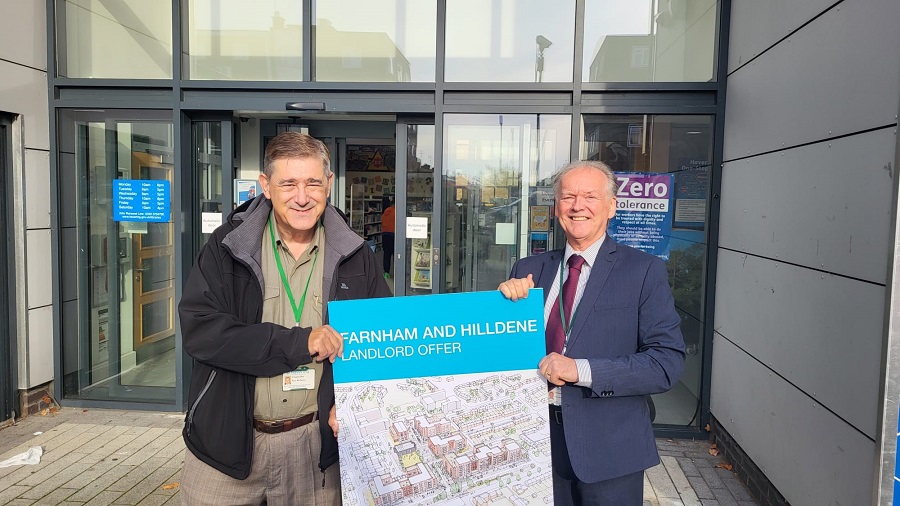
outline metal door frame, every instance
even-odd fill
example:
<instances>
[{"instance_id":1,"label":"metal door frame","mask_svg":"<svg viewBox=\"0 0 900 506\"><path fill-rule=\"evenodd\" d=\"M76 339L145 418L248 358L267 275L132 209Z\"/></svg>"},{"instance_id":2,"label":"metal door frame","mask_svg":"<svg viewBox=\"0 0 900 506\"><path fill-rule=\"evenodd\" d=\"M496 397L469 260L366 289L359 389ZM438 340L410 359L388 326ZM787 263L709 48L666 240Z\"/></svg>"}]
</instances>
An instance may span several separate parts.
<instances>
[{"instance_id":1,"label":"metal door frame","mask_svg":"<svg viewBox=\"0 0 900 506\"><path fill-rule=\"evenodd\" d=\"M10 304L10 295L14 286L15 270L14 255L9 254L13 251L14 237L10 232L11 217L15 215L11 211L11 206L14 201L10 192L12 176L12 119L4 115L0 115L0 196L4 203L4 211L0 217L0 237L4 238L0 245L0 265L4 265L8 274L6 281L0 284L0 422L15 417L18 409L16 381L17 377L17 342L15 328L15 309Z\"/></svg>"}]
</instances>

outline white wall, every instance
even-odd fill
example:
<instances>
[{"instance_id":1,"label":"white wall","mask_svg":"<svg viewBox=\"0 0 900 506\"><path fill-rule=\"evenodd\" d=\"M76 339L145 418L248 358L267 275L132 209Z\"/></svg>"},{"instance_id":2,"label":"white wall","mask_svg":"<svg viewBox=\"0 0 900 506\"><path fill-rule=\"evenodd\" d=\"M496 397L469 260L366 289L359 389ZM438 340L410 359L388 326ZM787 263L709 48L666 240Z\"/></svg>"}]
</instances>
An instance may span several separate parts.
<instances>
[{"instance_id":1,"label":"white wall","mask_svg":"<svg viewBox=\"0 0 900 506\"><path fill-rule=\"evenodd\" d=\"M53 380L52 287L50 248L50 196L49 123L46 62L47 58L45 1L5 2L0 20L0 88L0 111L14 115L13 136L13 176L9 182L15 197L13 216L8 216L10 228L14 233L12 254L16 259L16 292L10 298L16 302L16 317L18 353L18 388L25 389Z\"/></svg>"},{"instance_id":2,"label":"white wall","mask_svg":"<svg viewBox=\"0 0 900 506\"><path fill-rule=\"evenodd\" d=\"M878 414L888 263L892 258L892 192L900 175L893 163L897 144L897 113L900 96L900 30L900 3L895 0L863 0L786 2L776 0L732 3L726 108L711 400L711 412L792 505L871 504L877 454Z\"/></svg>"}]
</instances>

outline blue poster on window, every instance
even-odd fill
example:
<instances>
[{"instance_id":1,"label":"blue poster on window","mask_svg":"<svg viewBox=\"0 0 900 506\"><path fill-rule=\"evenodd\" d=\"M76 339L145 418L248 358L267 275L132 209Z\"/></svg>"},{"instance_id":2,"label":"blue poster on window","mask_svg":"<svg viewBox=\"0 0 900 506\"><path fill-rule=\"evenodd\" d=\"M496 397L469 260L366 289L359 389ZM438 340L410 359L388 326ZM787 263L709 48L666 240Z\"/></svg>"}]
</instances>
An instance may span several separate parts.
<instances>
[{"instance_id":1,"label":"blue poster on window","mask_svg":"<svg viewBox=\"0 0 900 506\"><path fill-rule=\"evenodd\" d=\"M892 504L895 506L900 506L900 459L897 458L897 454L895 452L895 474L893 484L894 484L893 489L893 500ZM900 449L900 412L898 412L898 421L897 448Z\"/></svg>"},{"instance_id":2,"label":"blue poster on window","mask_svg":"<svg viewBox=\"0 0 900 506\"><path fill-rule=\"evenodd\" d=\"M113 198L113 221L142 222L169 222L171 218L171 189L169 180L139 180L115 179L112 186Z\"/></svg>"},{"instance_id":3,"label":"blue poster on window","mask_svg":"<svg viewBox=\"0 0 900 506\"><path fill-rule=\"evenodd\" d=\"M252 179L236 179L234 182L234 194L235 206L239 206L248 201L251 200L261 193L258 180Z\"/></svg>"},{"instance_id":4,"label":"blue poster on window","mask_svg":"<svg viewBox=\"0 0 900 506\"><path fill-rule=\"evenodd\" d=\"M617 173L616 177L620 186L617 196L616 216L609 222L608 233L618 242L641 250L666 260L669 258L670 242L672 231L672 198L673 176L668 174L633 174Z\"/></svg>"},{"instance_id":5,"label":"blue poster on window","mask_svg":"<svg viewBox=\"0 0 900 506\"><path fill-rule=\"evenodd\" d=\"M487 504L499 499L508 504L544 506L553 501L546 383L536 368L545 351L542 290L535 289L523 300L511 303L498 291L329 302L330 324L344 337L344 354L334 364L343 504Z\"/></svg>"}]
</instances>

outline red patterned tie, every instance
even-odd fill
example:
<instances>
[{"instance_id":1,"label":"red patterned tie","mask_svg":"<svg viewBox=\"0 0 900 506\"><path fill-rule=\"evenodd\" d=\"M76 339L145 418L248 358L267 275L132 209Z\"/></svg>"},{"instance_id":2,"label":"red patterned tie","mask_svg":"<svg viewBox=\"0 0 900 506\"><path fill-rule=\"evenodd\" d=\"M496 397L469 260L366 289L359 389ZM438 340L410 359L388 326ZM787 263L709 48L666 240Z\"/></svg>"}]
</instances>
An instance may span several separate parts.
<instances>
[{"instance_id":1,"label":"red patterned tie","mask_svg":"<svg viewBox=\"0 0 900 506\"><path fill-rule=\"evenodd\" d=\"M561 296L563 301L566 321L571 323L571 316L574 304L579 278L585 259L578 255L572 255L568 260L568 276L561 290ZM560 315L559 298L558 296L551 309L546 328L546 341L548 354L552 352L562 353L565 342L565 334Z\"/></svg>"}]
</instances>

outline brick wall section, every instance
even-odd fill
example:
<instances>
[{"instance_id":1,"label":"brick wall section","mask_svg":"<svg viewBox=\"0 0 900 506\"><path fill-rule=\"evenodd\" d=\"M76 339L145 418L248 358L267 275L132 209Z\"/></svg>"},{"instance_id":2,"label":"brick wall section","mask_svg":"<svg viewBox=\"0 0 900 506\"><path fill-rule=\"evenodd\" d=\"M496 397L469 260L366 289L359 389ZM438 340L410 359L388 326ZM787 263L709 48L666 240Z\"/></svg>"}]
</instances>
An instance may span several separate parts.
<instances>
[{"instance_id":1,"label":"brick wall section","mask_svg":"<svg viewBox=\"0 0 900 506\"><path fill-rule=\"evenodd\" d=\"M756 465L732 437L718 422L715 417L711 417L709 425L712 439L720 453L720 457L733 466L733 471L737 476L748 488L750 492L761 506L790 506L782 495L772 484L765 475Z\"/></svg>"},{"instance_id":2,"label":"brick wall section","mask_svg":"<svg viewBox=\"0 0 900 506\"><path fill-rule=\"evenodd\" d=\"M18 417L21 418L40 413L43 409L58 408L56 401L52 398L53 382L49 382L42 385L25 390L20 390L20 407ZM50 397L50 403L45 402L46 397Z\"/></svg>"}]
</instances>

